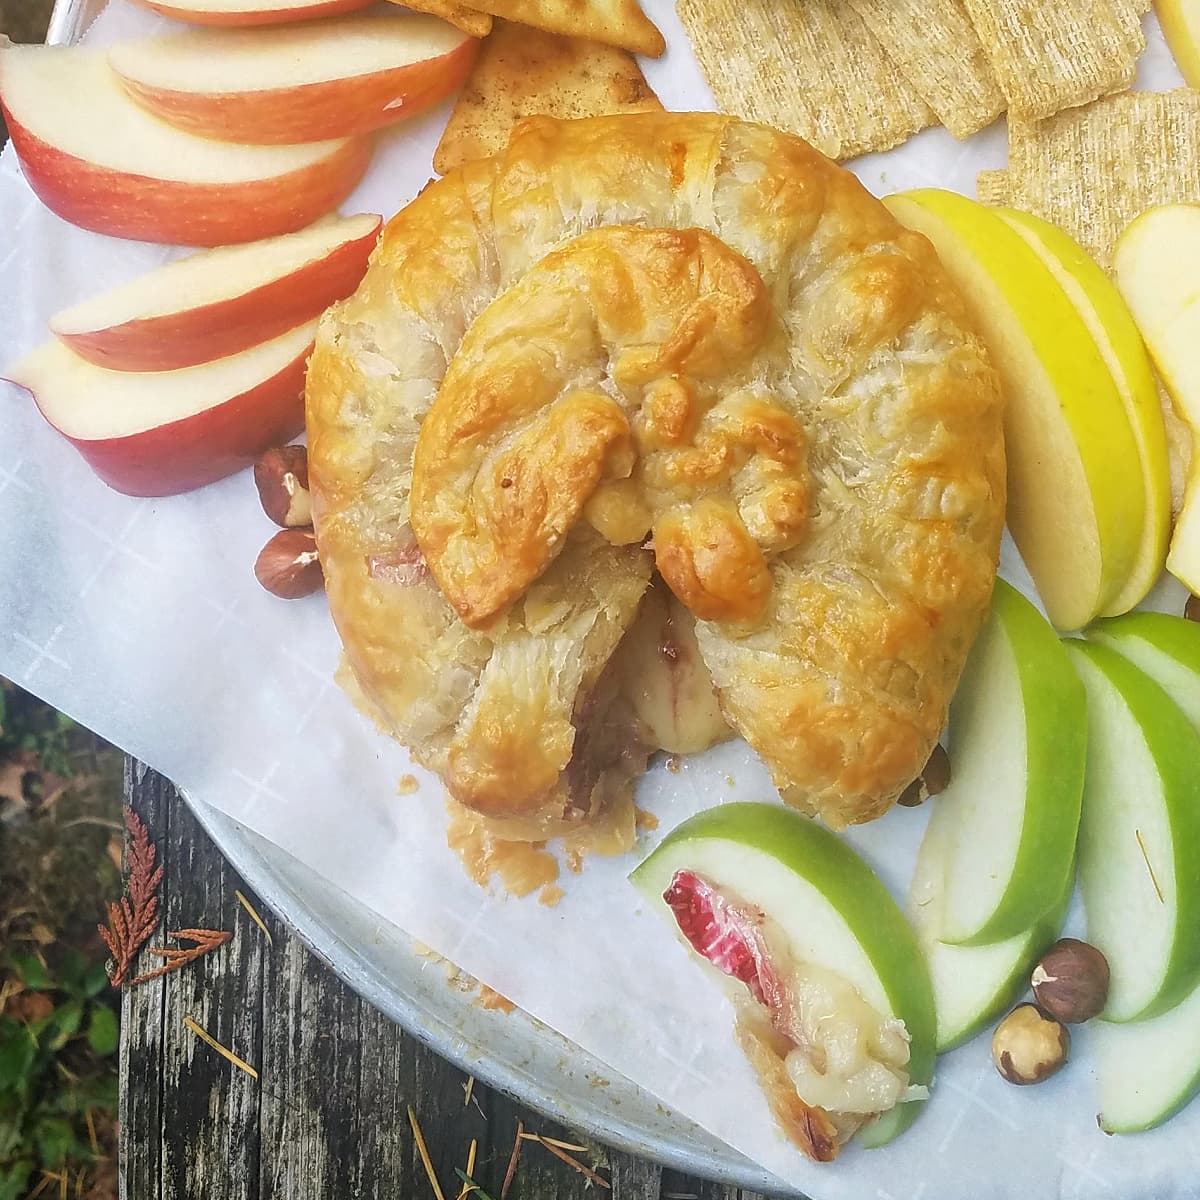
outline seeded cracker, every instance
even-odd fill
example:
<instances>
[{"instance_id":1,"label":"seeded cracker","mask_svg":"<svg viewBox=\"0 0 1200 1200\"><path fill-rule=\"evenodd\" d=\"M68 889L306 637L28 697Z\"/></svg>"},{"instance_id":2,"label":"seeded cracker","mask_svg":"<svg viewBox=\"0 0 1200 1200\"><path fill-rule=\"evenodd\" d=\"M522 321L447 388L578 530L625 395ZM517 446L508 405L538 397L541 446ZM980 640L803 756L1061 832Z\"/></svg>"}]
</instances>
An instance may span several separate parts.
<instances>
[{"instance_id":1,"label":"seeded cracker","mask_svg":"<svg viewBox=\"0 0 1200 1200\"><path fill-rule=\"evenodd\" d=\"M1006 103L986 55L961 0L849 0L851 7L859 14L942 124L961 140L987 126L1004 111Z\"/></svg>"},{"instance_id":2,"label":"seeded cracker","mask_svg":"<svg viewBox=\"0 0 1200 1200\"><path fill-rule=\"evenodd\" d=\"M472 6L484 12L549 32L597 41L654 57L662 56L666 47L662 34L643 12L637 0L472 0Z\"/></svg>"},{"instance_id":3,"label":"seeded cracker","mask_svg":"<svg viewBox=\"0 0 1200 1200\"><path fill-rule=\"evenodd\" d=\"M1009 206L1009 189L1008 172L1004 170L988 170L979 172L977 176L977 198L980 203L990 206Z\"/></svg>"},{"instance_id":4,"label":"seeded cracker","mask_svg":"<svg viewBox=\"0 0 1200 1200\"><path fill-rule=\"evenodd\" d=\"M1007 99L1011 117L1026 121L1037 121L1127 87L1133 82L1135 60L1144 45L1139 26L1136 34L1118 8L1130 9L1130 0L963 0L991 62L1000 86Z\"/></svg>"},{"instance_id":5,"label":"seeded cracker","mask_svg":"<svg viewBox=\"0 0 1200 1200\"><path fill-rule=\"evenodd\" d=\"M481 38L488 34L492 25L491 16L474 8L458 3L454 0L403 0L403 7L438 16L470 35ZM392 0L398 4L402 0Z\"/></svg>"},{"instance_id":6,"label":"seeded cracker","mask_svg":"<svg viewBox=\"0 0 1200 1200\"><path fill-rule=\"evenodd\" d=\"M598 43L555 35L498 19L464 86L434 156L434 169L443 174L464 162L496 153L506 145L514 125L522 118L537 114L566 118L662 110L662 105L646 82L635 59L625 51Z\"/></svg>"},{"instance_id":7,"label":"seeded cracker","mask_svg":"<svg viewBox=\"0 0 1200 1200\"><path fill-rule=\"evenodd\" d=\"M1041 216L1067 230L1106 267L1110 265L1114 242L1130 221L1147 208L1164 203L1200 201L1200 92L1183 89L1169 92L1135 92L1113 96L1081 109L1070 110L1035 126L1009 122L1009 203Z\"/></svg>"},{"instance_id":8,"label":"seeded cracker","mask_svg":"<svg viewBox=\"0 0 1200 1200\"><path fill-rule=\"evenodd\" d=\"M696 56L722 111L770 124L805 138L831 158L845 160L867 152L892 148L937 119L846 0L678 0L677 9L692 41Z\"/></svg>"}]
</instances>

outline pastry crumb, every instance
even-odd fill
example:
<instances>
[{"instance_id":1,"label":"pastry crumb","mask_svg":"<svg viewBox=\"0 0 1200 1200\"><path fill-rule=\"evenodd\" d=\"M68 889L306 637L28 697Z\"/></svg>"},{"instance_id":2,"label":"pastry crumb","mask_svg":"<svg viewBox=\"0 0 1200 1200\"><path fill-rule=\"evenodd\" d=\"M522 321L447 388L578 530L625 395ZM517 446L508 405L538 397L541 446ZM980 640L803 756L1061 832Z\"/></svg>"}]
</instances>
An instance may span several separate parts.
<instances>
[{"instance_id":1,"label":"pastry crumb","mask_svg":"<svg viewBox=\"0 0 1200 1200\"><path fill-rule=\"evenodd\" d=\"M726 774L724 778L726 785L731 788L735 786L736 782L735 778L731 774Z\"/></svg>"},{"instance_id":2,"label":"pastry crumb","mask_svg":"<svg viewBox=\"0 0 1200 1200\"><path fill-rule=\"evenodd\" d=\"M635 825L637 830L645 832L652 831L658 828L660 823L658 817L649 811L639 808L635 808Z\"/></svg>"},{"instance_id":3,"label":"pastry crumb","mask_svg":"<svg viewBox=\"0 0 1200 1200\"><path fill-rule=\"evenodd\" d=\"M419 782L415 776L411 774L404 774L399 778L397 786L397 793L401 796L407 796L416 793L419 789Z\"/></svg>"},{"instance_id":4,"label":"pastry crumb","mask_svg":"<svg viewBox=\"0 0 1200 1200\"><path fill-rule=\"evenodd\" d=\"M476 1002L479 1007L488 1011L499 1011L510 1014L516 1008L515 1004L500 993L485 984L479 984L479 996Z\"/></svg>"},{"instance_id":5,"label":"pastry crumb","mask_svg":"<svg viewBox=\"0 0 1200 1200\"><path fill-rule=\"evenodd\" d=\"M674 774L678 774L681 770L682 762L680 756L673 754L667 758L665 765L667 770Z\"/></svg>"},{"instance_id":6,"label":"pastry crumb","mask_svg":"<svg viewBox=\"0 0 1200 1200\"><path fill-rule=\"evenodd\" d=\"M538 896L538 903L547 907L556 907L565 894L562 888L553 884L548 884L541 889Z\"/></svg>"}]
</instances>

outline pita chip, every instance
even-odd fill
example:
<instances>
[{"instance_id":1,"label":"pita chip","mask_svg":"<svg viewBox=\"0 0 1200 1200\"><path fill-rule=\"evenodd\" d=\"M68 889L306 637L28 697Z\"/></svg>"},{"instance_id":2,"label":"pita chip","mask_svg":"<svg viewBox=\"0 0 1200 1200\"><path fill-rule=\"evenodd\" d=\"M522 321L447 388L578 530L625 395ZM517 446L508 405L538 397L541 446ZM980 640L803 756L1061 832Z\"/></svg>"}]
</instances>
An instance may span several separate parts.
<instances>
[{"instance_id":1,"label":"pita chip","mask_svg":"<svg viewBox=\"0 0 1200 1200\"><path fill-rule=\"evenodd\" d=\"M637 0L473 0L473 5L484 12L548 32L601 42L653 57L661 56L667 48L662 34L643 12Z\"/></svg>"},{"instance_id":2,"label":"pita chip","mask_svg":"<svg viewBox=\"0 0 1200 1200\"><path fill-rule=\"evenodd\" d=\"M433 159L435 168L442 175L467 161L495 154L504 148L515 125L524 117L543 114L565 119L632 112L661 111L663 106L647 84L635 59L625 51L599 43L563 37L498 19L492 33L485 41L453 111Z\"/></svg>"},{"instance_id":3,"label":"pita chip","mask_svg":"<svg viewBox=\"0 0 1200 1200\"><path fill-rule=\"evenodd\" d=\"M487 36L492 26L492 19L490 15L452 0L404 0L402 7L440 17L470 35L481 38ZM391 0L398 5L401 0Z\"/></svg>"}]
</instances>

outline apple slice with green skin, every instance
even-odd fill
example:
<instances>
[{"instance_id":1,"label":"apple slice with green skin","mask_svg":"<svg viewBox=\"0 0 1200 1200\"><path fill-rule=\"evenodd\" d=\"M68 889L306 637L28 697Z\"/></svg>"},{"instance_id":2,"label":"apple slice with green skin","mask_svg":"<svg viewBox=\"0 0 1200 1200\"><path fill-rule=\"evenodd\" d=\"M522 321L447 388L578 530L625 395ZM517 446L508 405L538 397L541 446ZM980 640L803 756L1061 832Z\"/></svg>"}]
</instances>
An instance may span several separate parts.
<instances>
[{"instance_id":1,"label":"apple slice with green skin","mask_svg":"<svg viewBox=\"0 0 1200 1200\"><path fill-rule=\"evenodd\" d=\"M1192 0L1155 0L1155 9L1167 44L1188 86L1192 88L1200 88L1200 7Z\"/></svg>"},{"instance_id":2,"label":"apple slice with green skin","mask_svg":"<svg viewBox=\"0 0 1200 1200\"><path fill-rule=\"evenodd\" d=\"M1000 208L992 210L1023 238L1059 282L1090 331L1121 396L1138 449L1145 492L1145 523L1138 553L1124 588L1102 610L1105 617L1126 612L1143 600L1163 572L1171 526L1171 494L1167 436L1154 373L1139 330L1121 294L1109 277L1067 233L1041 218L1012 209Z\"/></svg>"},{"instance_id":3,"label":"apple slice with green skin","mask_svg":"<svg viewBox=\"0 0 1200 1200\"><path fill-rule=\"evenodd\" d=\"M323 222L300 232L268 240L201 252L171 263L52 316L49 327L64 345L95 365L112 370L140 372L177 370L233 355L318 317L328 306L352 293L365 273L368 258L377 241L382 219L370 214Z\"/></svg>"},{"instance_id":4,"label":"apple slice with green skin","mask_svg":"<svg viewBox=\"0 0 1200 1200\"><path fill-rule=\"evenodd\" d=\"M424 112L462 84L478 52L478 41L436 17L392 10L302 23L285 28L193 30L166 36L120 42L109 48L109 61L130 95L148 110L178 128L206 137L247 144L292 144L364 134Z\"/></svg>"},{"instance_id":5,"label":"apple slice with green skin","mask_svg":"<svg viewBox=\"0 0 1200 1200\"><path fill-rule=\"evenodd\" d=\"M115 237L200 247L229 245L297 231L332 211L354 189L370 162L372 145L370 138L341 139L289 146L250 146L218 141L183 132L144 111L125 91L108 65L105 52L84 47L0 46L0 99L14 147L30 187L50 210L73 225Z\"/></svg>"},{"instance_id":6,"label":"apple slice with green skin","mask_svg":"<svg viewBox=\"0 0 1200 1200\"><path fill-rule=\"evenodd\" d=\"M940 941L945 915L945 881L949 859L955 852L950 822L930 821L919 852L910 891L909 911L927 960L935 998L938 1053L946 1052L970 1039L1006 1010L1029 986L1030 973L1041 953L1058 938L1070 899L1074 879L1072 875L1058 903L1030 929L1001 942L979 946L956 946Z\"/></svg>"},{"instance_id":7,"label":"apple slice with green skin","mask_svg":"<svg viewBox=\"0 0 1200 1200\"><path fill-rule=\"evenodd\" d=\"M74 445L98 476L117 491L136 496L164 496L203 486L251 464L264 449L287 442L303 428L303 391L307 363L318 323L313 320L273 340L223 359L178 371L145 373L114 372L91 365L56 341L50 341L9 370L5 377L30 391L45 420Z\"/></svg>"},{"instance_id":8,"label":"apple slice with green skin","mask_svg":"<svg viewBox=\"0 0 1200 1200\"><path fill-rule=\"evenodd\" d=\"M1180 417L1190 428L1194 442L1200 437L1200 358L1195 351L1200 338L1200 205L1175 204L1152 208L1135 219L1119 238L1113 255L1116 282L1132 312L1160 376ZM1194 455L1166 564L1167 569L1194 592L1200 592L1200 455Z\"/></svg>"},{"instance_id":9,"label":"apple slice with green skin","mask_svg":"<svg viewBox=\"0 0 1200 1200\"><path fill-rule=\"evenodd\" d=\"M1084 779L1087 726L1085 693L1056 634L1034 606L1011 585L997 579L989 618L968 660L950 712L949 742L952 776L949 786L934 802L930 828L945 826L954 851L947 859L941 941L978 947L1023 935L1058 904L1071 879Z\"/></svg>"},{"instance_id":10,"label":"apple slice with green skin","mask_svg":"<svg viewBox=\"0 0 1200 1200\"><path fill-rule=\"evenodd\" d=\"M1200 795L1200 735L1173 699L1150 677L1108 646L1073 639L1066 644L1087 691L1089 719L1088 763L1079 841L1079 875L1087 917L1088 937L1107 957L1112 975L1104 1020L1123 1022L1157 1017L1181 1001L1200 981Z\"/></svg>"},{"instance_id":11,"label":"apple slice with green skin","mask_svg":"<svg viewBox=\"0 0 1200 1200\"><path fill-rule=\"evenodd\" d=\"M1145 522L1145 487L1137 444L1118 389L1089 329L1059 281L1022 236L987 207L953 193L929 189L894 195L884 201L897 220L929 238L972 314L999 372L1006 399L1005 436L1008 464L1008 525L1054 626L1066 630L1081 628L1103 611L1126 589L1139 555Z\"/></svg>"},{"instance_id":12,"label":"apple slice with green skin","mask_svg":"<svg viewBox=\"0 0 1200 1200\"><path fill-rule=\"evenodd\" d=\"M1095 623L1086 632L1087 638L1109 646L1120 653L1153 679L1171 696L1196 728L1200 731L1200 623L1156 612L1136 612L1123 617Z\"/></svg>"},{"instance_id":13,"label":"apple slice with green skin","mask_svg":"<svg viewBox=\"0 0 1200 1200\"><path fill-rule=\"evenodd\" d=\"M377 0L134 0L139 4L163 15L186 23L215 26L242 26L273 25L343 14L373 5Z\"/></svg>"},{"instance_id":14,"label":"apple slice with green skin","mask_svg":"<svg viewBox=\"0 0 1200 1200\"><path fill-rule=\"evenodd\" d=\"M1106 1133L1137 1133L1160 1125L1185 1107L1200 1091L1200 986L1173 1008L1153 1019L1124 1024L1094 1021L1091 1036L1100 1101L1099 1125Z\"/></svg>"},{"instance_id":15,"label":"apple slice with green skin","mask_svg":"<svg viewBox=\"0 0 1200 1200\"><path fill-rule=\"evenodd\" d=\"M936 1024L931 983L915 934L891 896L865 863L832 832L796 812L774 804L725 804L691 818L673 831L630 878L655 909L675 924L674 915L662 899L680 873L698 876L714 888L765 914L784 935L788 960L796 964L812 964L837 974L882 1018L902 1020L909 1039L908 1083L923 1086L931 1080L935 1053ZM903 1131L918 1116L922 1101L903 1102L878 1117L857 1136L861 1145L882 1145Z\"/></svg>"}]
</instances>

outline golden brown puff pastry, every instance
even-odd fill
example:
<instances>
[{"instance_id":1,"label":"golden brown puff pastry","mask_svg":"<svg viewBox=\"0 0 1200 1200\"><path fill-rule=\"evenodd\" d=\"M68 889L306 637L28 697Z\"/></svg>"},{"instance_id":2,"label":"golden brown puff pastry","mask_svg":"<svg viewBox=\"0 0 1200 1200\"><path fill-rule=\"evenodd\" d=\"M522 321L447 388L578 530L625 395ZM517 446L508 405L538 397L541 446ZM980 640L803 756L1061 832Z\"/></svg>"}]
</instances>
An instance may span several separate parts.
<instances>
[{"instance_id":1,"label":"golden brown puff pastry","mask_svg":"<svg viewBox=\"0 0 1200 1200\"><path fill-rule=\"evenodd\" d=\"M597 705L605 666L635 614L654 567L698 619L697 636L727 719L764 758L786 800L839 826L882 814L924 765L990 598L1005 503L999 387L985 353L928 242L903 228L853 178L796 137L714 114L642 114L564 122L535 117L520 125L505 152L436 181L390 223L361 288L324 318L310 368L307 399L311 478L330 602L354 676L383 727L410 746L465 805L536 834L585 819L641 770L639 756L611 750L597 763L571 763L585 722L625 719Z\"/></svg>"}]
</instances>

